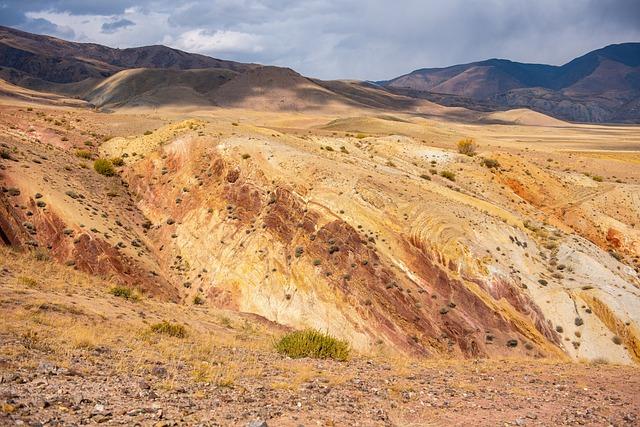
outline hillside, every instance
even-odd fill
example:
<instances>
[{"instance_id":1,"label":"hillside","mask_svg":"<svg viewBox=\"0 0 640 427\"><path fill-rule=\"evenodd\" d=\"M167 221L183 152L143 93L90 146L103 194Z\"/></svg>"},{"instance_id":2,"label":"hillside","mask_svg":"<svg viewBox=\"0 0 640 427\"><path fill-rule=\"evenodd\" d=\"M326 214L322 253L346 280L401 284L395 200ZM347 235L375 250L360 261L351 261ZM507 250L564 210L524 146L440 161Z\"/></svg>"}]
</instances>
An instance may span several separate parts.
<instances>
[{"instance_id":1,"label":"hillside","mask_svg":"<svg viewBox=\"0 0 640 427\"><path fill-rule=\"evenodd\" d=\"M7 86L0 102L0 277L0 424L33 424L48 420L61 424L123 423L249 425L390 425L478 423L632 425L640 416L637 394L640 357L640 156L638 127L570 125L529 110L473 113L393 94L360 82L320 82L279 67L260 67L242 73L218 69L172 70L134 69L121 71L98 83L90 97L101 109L54 94ZM273 345L293 331L315 328L343 341L350 354L337 360L294 357ZM461 138L474 138L478 145L476 156L461 155L455 148Z\"/></svg>"},{"instance_id":2,"label":"hillside","mask_svg":"<svg viewBox=\"0 0 640 427\"><path fill-rule=\"evenodd\" d=\"M506 60L496 59L443 68L417 70L409 74L378 83L392 90L426 92L459 96L470 99L469 105L473 105L474 101L484 101L494 104L498 108L530 108L565 120L589 122L640 122L640 116L629 113L625 105L640 98L640 42L608 46L594 51L561 66L519 63Z\"/></svg>"},{"instance_id":3,"label":"hillside","mask_svg":"<svg viewBox=\"0 0 640 427\"><path fill-rule=\"evenodd\" d=\"M240 71L250 69L253 65L221 60L197 54L189 53L163 46L151 46L123 49L115 49L91 43L78 43L66 41L52 37L33 34L6 27L0 26L0 64L4 78L13 83L30 84L25 75L34 80L55 83L73 83L88 79L103 79L125 69L138 68L157 68L177 70L209 68L216 68Z\"/></svg>"}]
</instances>

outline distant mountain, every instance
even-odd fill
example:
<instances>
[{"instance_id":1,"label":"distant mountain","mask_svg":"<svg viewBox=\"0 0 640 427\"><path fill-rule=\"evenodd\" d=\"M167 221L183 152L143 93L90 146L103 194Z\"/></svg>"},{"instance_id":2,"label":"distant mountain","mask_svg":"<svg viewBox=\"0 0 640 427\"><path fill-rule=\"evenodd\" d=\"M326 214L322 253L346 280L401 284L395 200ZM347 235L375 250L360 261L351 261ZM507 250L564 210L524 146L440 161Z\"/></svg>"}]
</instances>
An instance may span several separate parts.
<instances>
[{"instance_id":1,"label":"distant mountain","mask_svg":"<svg viewBox=\"0 0 640 427\"><path fill-rule=\"evenodd\" d=\"M5 93L18 86L33 91L49 93L41 99L56 99L53 95L84 100L97 107L110 108L179 105L248 107L257 109L296 110L343 107L363 107L424 113L453 114L461 109L442 109L439 105L468 108L462 115L471 120L483 116L475 113L527 108L564 120L583 122L607 122L640 123L640 43L613 45L589 53L562 66L519 63L500 58L443 68L422 69L384 82L324 81L305 77L290 69L235 62L182 51L164 46L152 46L118 49L91 43L77 43L0 26L0 80L6 80Z\"/></svg>"},{"instance_id":2,"label":"distant mountain","mask_svg":"<svg viewBox=\"0 0 640 427\"><path fill-rule=\"evenodd\" d=\"M292 110L299 111L311 109L365 107L401 110L426 111L435 105L419 99L392 94L378 86L360 82L339 81L331 82L309 79L288 68L233 62L185 52L164 46L152 46L124 49L116 49L92 43L75 43L47 36L33 34L6 27L0 27L0 80L7 81L0 93L19 99L36 96L30 90L43 94L38 99L61 102L57 96L81 99L95 107L108 109L139 107L184 106L206 107L210 106L241 107L269 110ZM29 89L22 92L17 87Z\"/></svg>"},{"instance_id":3,"label":"distant mountain","mask_svg":"<svg viewBox=\"0 0 640 427\"><path fill-rule=\"evenodd\" d=\"M37 86L38 80L55 83L73 83L88 79L102 79L125 69L138 68L157 68L179 70L207 68L217 68L238 71L244 71L257 65L246 64L212 58L202 55L189 53L163 46L151 46L122 49L117 49L91 43L79 43L66 41L52 37L33 34L6 27L0 26L0 67L5 80L25 86Z\"/></svg>"},{"instance_id":4,"label":"distant mountain","mask_svg":"<svg viewBox=\"0 0 640 427\"><path fill-rule=\"evenodd\" d=\"M451 95L468 99L467 105L471 108L480 101L483 106L492 105L497 109L527 107L563 119L588 122L640 122L640 113L636 110L640 100L640 43L626 43L609 46L593 51L562 66L520 63L502 59L494 59L443 68L420 69L399 77L378 83L390 90L423 98L434 99L434 94ZM629 105L636 107L633 111L629 111ZM455 98L459 104L461 98Z\"/></svg>"}]
</instances>

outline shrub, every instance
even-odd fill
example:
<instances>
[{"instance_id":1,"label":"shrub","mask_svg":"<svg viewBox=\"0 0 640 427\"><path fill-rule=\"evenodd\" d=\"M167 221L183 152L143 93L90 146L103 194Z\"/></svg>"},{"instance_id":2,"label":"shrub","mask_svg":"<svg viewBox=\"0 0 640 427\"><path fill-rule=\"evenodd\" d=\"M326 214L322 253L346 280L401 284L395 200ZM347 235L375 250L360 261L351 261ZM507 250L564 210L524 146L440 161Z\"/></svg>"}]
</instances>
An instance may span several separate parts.
<instances>
[{"instance_id":1,"label":"shrub","mask_svg":"<svg viewBox=\"0 0 640 427\"><path fill-rule=\"evenodd\" d=\"M357 139L362 139L366 138L366 135L362 133L358 133L356 136Z\"/></svg>"},{"instance_id":2,"label":"shrub","mask_svg":"<svg viewBox=\"0 0 640 427\"><path fill-rule=\"evenodd\" d=\"M250 154L245 153L244 155L243 153L241 157L243 157L241 158L245 160L250 158L251 157Z\"/></svg>"},{"instance_id":3,"label":"shrub","mask_svg":"<svg viewBox=\"0 0 640 427\"><path fill-rule=\"evenodd\" d=\"M110 160L113 166L120 167L124 165L124 159L121 157L113 157L115 158L111 158Z\"/></svg>"},{"instance_id":4,"label":"shrub","mask_svg":"<svg viewBox=\"0 0 640 427\"><path fill-rule=\"evenodd\" d=\"M198 295L195 295L193 299L193 304L196 305L203 305L205 302L203 298Z\"/></svg>"},{"instance_id":5,"label":"shrub","mask_svg":"<svg viewBox=\"0 0 640 427\"><path fill-rule=\"evenodd\" d=\"M465 155L469 156L473 156L476 154L477 146L472 138L466 138L461 140L457 143L458 152Z\"/></svg>"},{"instance_id":6,"label":"shrub","mask_svg":"<svg viewBox=\"0 0 640 427\"><path fill-rule=\"evenodd\" d=\"M7 160L12 160L11 152L7 149L3 149L1 150L0 151L0 158Z\"/></svg>"},{"instance_id":7,"label":"shrub","mask_svg":"<svg viewBox=\"0 0 640 427\"><path fill-rule=\"evenodd\" d=\"M329 358L342 361L347 360L350 352L350 345L345 341L337 339L328 334L323 333L313 329L305 329L307 330L291 332L282 337L275 345L277 351L290 357L295 358L309 357L323 359Z\"/></svg>"},{"instance_id":8,"label":"shrub","mask_svg":"<svg viewBox=\"0 0 640 427\"><path fill-rule=\"evenodd\" d=\"M166 335L179 338L184 338L187 334L186 328L182 325L177 324L173 324L165 320L161 321L163 322L156 323L150 326L150 329L153 333Z\"/></svg>"},{"instance_id":9,"label":"shrub","mask_svg":"<svg viewBox=\"0 0 640 427\"><path fill-rule=\"evenodd\" d=\"M455 181L455 173L450 171L443 171L439 174L443 177L451 181Z\"/></svg>"},{"instance_id":10,"label":"shrub","mask_svg":"<svg viewBox=\"0 0 640 427\"><path fill-rule=\"evenodd\" d=\"M138 293L134 290L130 288L124 286L120 286L116 285L109 289L109 293L115 296L131 301L138 301L140 298Z\"/></svg>"},{"instance_id":11,"label":"shrub","mask_svg":"<svg viewBox=\"0 0 640 427\"><path fill-rule=\"evenodd\" d=\"M421 178L427 180L431 180L431 177L429 175L425 174L421 174L420 177Z\"/></svg>"},{"instance_id":12,"label":"shrub","mask_svg":"<svg viewBox=\"0 0 640 427\"><path fill-rule=\"evenodd\" d=\"M151 135L153 132L150 130L148 130L144 132L144 135Z\"/></svg>"},{"instance_id":13,"label":"shrub","mask_svg":"<svg viewBox=\"0 0 640 427\"><path fill-rule=\"evenodd\" d=\"M81 149L77 149L79 150L76 150L75 155L80 158L89 159L91 159L92 155L90 151Z\"/></svg>"},{"instance_id":14,"label":"shrub","mask_svg":"<svg viewBox=\"0 0 640 427\"><path fill-rule=\"evenodd\" d=\"M490 169L494 168L498 168L500 165L498 161L494 159L492 159L486 158L482 160L482 164L486 167Z\"/></svg>"},{"instance_id":15,"label":"shrub","mask_svg":"<svg viewBox=\"0 0 640 427\"><path fill-rule=\"evenodd\" d=\"M94 167L95 171L105 176L112 176L116 173L111 162L107 159L97 159L94 163Z\"/></svg>"},{"instance_id":16,"label":"shrub","mask_svg":"<svg viewBox=\"0 0 640 427\"><path fill-rule=\"evenodd\" d=\"M603 180L604 179L600 176L594 176L596 175L592 176L592 179L597 182L602 182Z\"/></svg>"},{"instance_id":17,"label":"shrub","mask_svg":"<svg viewBox=\"0 0 640 427\"><path fill-rule=\"evenodd\" d=\"M617 345L621 345L623 342L622 338L616 335L612 337L612 339L613 343Z\"/></svg>"}]
</instances>

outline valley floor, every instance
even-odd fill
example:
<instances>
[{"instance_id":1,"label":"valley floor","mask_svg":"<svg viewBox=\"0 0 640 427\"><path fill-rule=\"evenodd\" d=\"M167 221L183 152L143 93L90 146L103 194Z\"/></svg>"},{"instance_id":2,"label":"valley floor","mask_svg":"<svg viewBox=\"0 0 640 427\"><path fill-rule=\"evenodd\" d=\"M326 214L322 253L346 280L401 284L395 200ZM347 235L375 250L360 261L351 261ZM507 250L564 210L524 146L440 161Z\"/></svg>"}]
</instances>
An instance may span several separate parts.
<instances>
[{"instance_id":1,"label":"valley floor","mask_svg":"<svg viewBox=\"0 0 640 427\"><path fill-rule=\"evenodd\" d=\"M603 363L563 363L546 360L421 360L389 356L366 357L358 355L346 362L291 359L278 355L271 346L281 327L256 317L210 308L191 308L146 298L128 302L110 294L107 282L63 266L22 253L0 248L0 304L3 314L0 324L0 425L75 425L103 423L107 425L264 425L250 422L265 421L269 426L366 425L636 425L640 420L640 377L637 366L620 366ZM149 333L149 325L159 320L178 318L186 327L187 337L170 337Z\"/></svg>"}]
</instances>

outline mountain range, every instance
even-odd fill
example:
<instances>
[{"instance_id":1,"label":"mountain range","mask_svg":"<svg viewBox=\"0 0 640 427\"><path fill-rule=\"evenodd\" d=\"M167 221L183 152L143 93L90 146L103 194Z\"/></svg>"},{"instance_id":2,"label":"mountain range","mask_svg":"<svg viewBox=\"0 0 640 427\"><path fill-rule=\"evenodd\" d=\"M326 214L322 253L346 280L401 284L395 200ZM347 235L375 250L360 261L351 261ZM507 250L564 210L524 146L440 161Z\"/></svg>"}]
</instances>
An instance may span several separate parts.
<instances>
[{"instance_id":1,"label":"mountain range","mask_svg":"<svg viewBox=\"0 0 640 427\"><path fill-rule=\"evenodd\" d=\"M377 82L382 86L406 95L436 99L436 94L454 96L441 98L442 103L472 106L476 103L491 108L528 108L566 120L586 122L637 122L640 116L640 43L626 43L608 46L588 53L561 66L522 63L501 59L494 59L449 67L421 69L387 81Z\"/></svg>"},{"instance_id":2,"label":"mountain range","mask_svg":"<svg viewBox=\"0 0 640 427\"><path fill-rule=\"evenodd\" d=\"M123 49L115 49L91 43L77 43L29 33L6 27L0 27L0 77L10 84L33 90L81 99L96 107L105 108L172 105L223 106L261 106L266 109L293 110L315 109L327 105L351 107L364 107L417 112L425 112L425 105L437 104L487 112L526 108L566 121L640 123L640 43L628 43L609 46L589 53L561 66L520 63L502 59L494 59L443 68L425 68L386 81L372 82L350 81L324 81L305 77L290 69L229 61L181 51L164 46L151 46Z\"/></svg>"}]
</instances>

